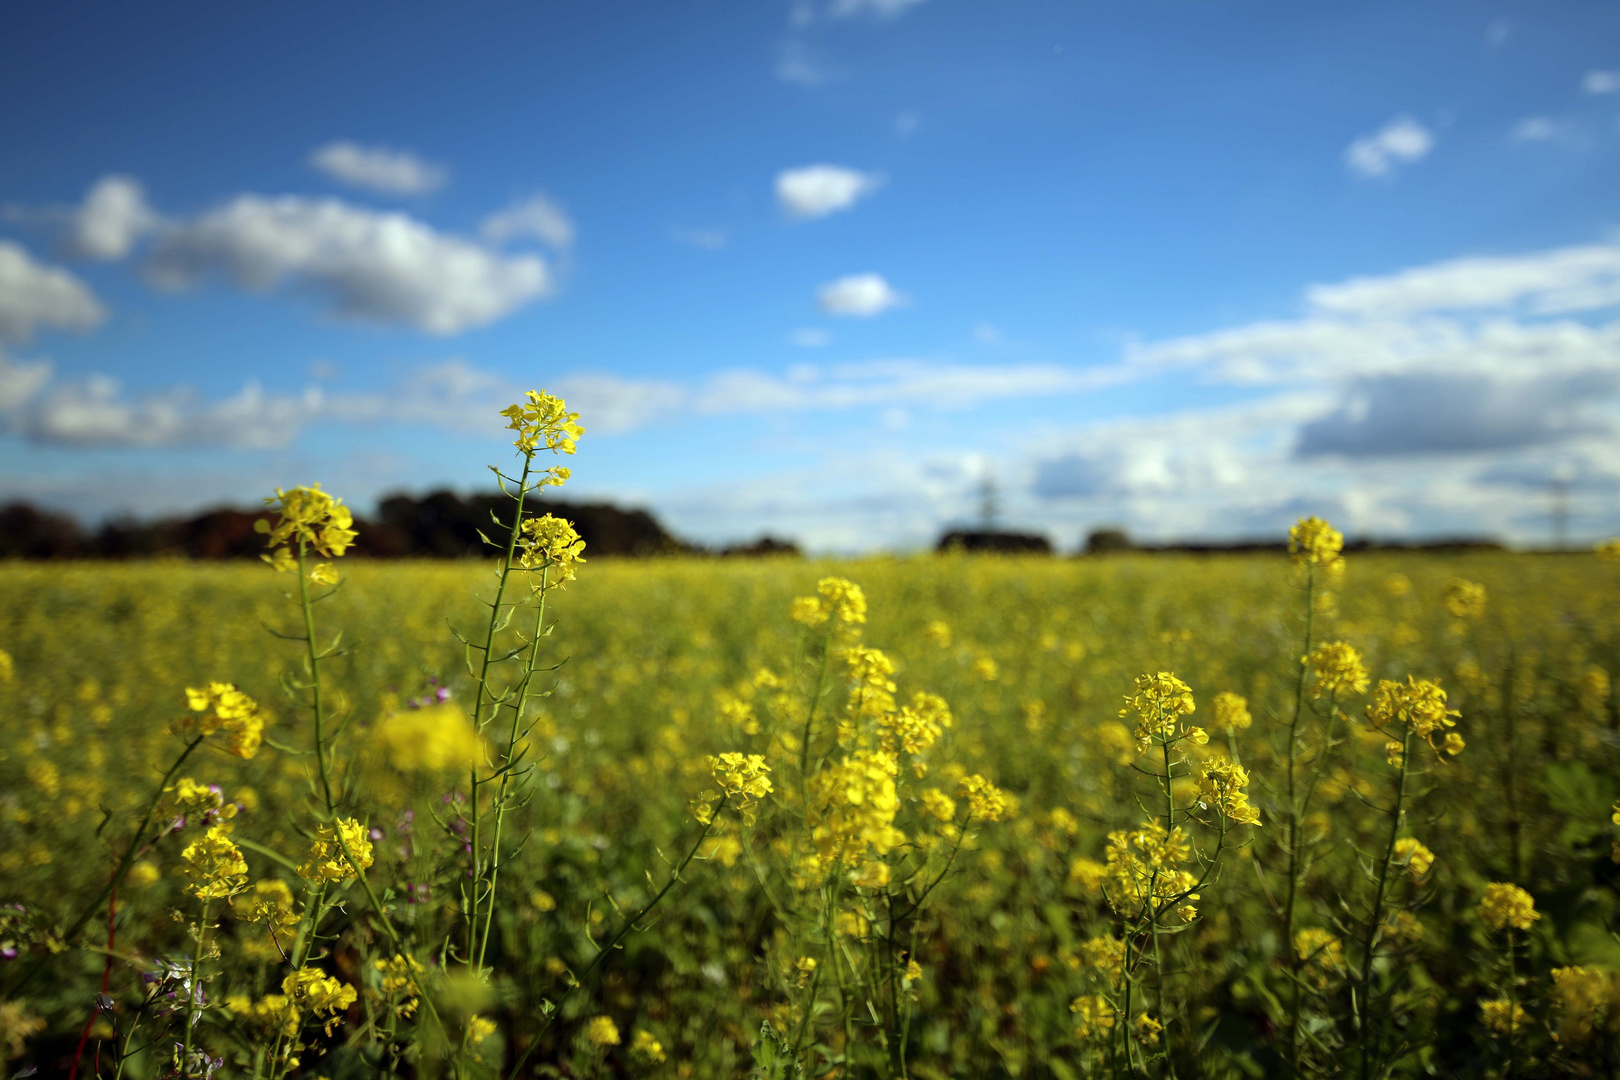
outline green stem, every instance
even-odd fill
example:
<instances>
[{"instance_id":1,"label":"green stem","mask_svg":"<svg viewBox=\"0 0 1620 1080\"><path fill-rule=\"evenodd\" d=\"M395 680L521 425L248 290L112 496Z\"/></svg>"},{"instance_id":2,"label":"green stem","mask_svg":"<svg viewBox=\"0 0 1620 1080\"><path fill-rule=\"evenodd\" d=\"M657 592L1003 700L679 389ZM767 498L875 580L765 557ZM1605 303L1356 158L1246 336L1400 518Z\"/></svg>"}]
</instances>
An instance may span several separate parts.
<instances>
[{"instance_id":1,"label":"green stem","mask_svg":"<svg viewBox=\"0 0 1620 1080\"><path fill-rule=\"evenodd\" d=\"M191 967L184 1044L180 1066L180 1076L182 1080L190 1075L190 1056L194 1042L195 1029L201 1010L199 999L202 995L201 969L207 928L208 900L203 898L201 905L196 946Z\"/></svg>"},{"instance_id":2,"label":"green stem","mask_svg":"<svg viewBox=\"0 0 1620 1080\"><path fill-rule=\"evenodd\" d=\"M519 695L513 709L511 726L502 759L500 785L494 800L495 818L491 849L488 888L489 910L486 916L474 967L482 969L489 939L490 928L494 920L494 900L501 863L501 840L515 753L519 736L518 730L527 702L538 659L545 618L545 603L548 586L548 567L542 567L535 626L529 654L521 681Z\"/></svg>"},{"instance_id":3,"label":"green stem","mask_svg":"<svg viewBox=\"0 0 1620 1080\"><path fill-rule=\"evenodd\" d=\"M1156 1003L1162 1026L1161 1036L1168 1075L1174 1080L1176 1074L1171 1045L1171 1018L1165 1002L1165 976L1160 934L1158 928L1158 913L1155 893L1158 872L1156 868L1150 888L1150 926L1154 956ZM1175 808L1172 787L1170 740L1165 738L1161 743L1163 768L1162 781L1165 800L1167 844L1174 825Z\"/></svg>"},{"instance_id":4,"label":"green stem","mask_svg":"<svg viewBox=\"0 0 1620 1080\"><path fill-rule=\"evenodd\" d=\"M1380 862L1372 909L1363 953L1361 974L1362 1010L1360 1057L1361 1080L1369 1080L1371 1073L1371 1032L1373 1020L1372 1009L1371 972L1377 941L1380 933L1389 869L1400 832L1412 737L1409 727L1403 739L1401 763L1398 775L1395 801L1391 813L1391 827L1384 855Z\"/></svg>"},{"instance_id":5,"label":"green stem","mask_svg":"<svg viewBox=\"0 0 1620 1080\"><path fill-rule=\"evenodd\" d=\"M484 718L486 702L498 709L498 703L489 688L489 676L494 663L495 638L500 629L505 590L513 569L514 557L522 527L524 505L533 464L533 451L525 451L523 468L515 498L516 506L500 568L497 589L486 629L473 716L474 729L481 732L487 722ZM481 905L480 886L482 877L481 820L478 792L482 782L479 776L478 764L475 759L470 766L470 785L469 802L471 817L472 876L466 920L465 958L467 963L473 963L479 911Z\"/></svg>"},{"instance_id":6,"label":"green stem","mask_svg":"<svg viewBox=\"0 0 1620 1080\"><path fill-rule=\"evenodd\" d=\"M1304 709L1309 664L1314 628L1316 574L1315 563L1307 563L1305 628L1303 648L1298 661L1295 698L1289 726L1286 759L1286 788L1288 804L1285 819L1285 832L1288 851L1288 871L1283 915L1284 929L1282 944L1290 972L1291 998L1288 1031L1288 1053L1293 1074L1299 1075L1299 1020L1301 1008L1300 962L1293 944L1295 907L1299 884L1299 827L1303 809L1296 800L1298 732Z\"/></svg>"}]
</instances>

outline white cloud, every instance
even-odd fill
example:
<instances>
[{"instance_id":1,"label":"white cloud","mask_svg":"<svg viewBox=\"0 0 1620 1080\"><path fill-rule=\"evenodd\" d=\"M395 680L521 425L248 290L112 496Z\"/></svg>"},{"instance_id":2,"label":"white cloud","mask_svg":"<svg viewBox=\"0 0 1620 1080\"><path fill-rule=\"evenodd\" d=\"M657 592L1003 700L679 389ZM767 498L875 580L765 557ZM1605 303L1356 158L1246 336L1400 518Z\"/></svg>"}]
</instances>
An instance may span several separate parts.
<instances>
[{"instance_id":1,"label":"white cloud","mask_svg":"<svg viewBox=\"0 0 1620 1080\"><path fill-rule=\"evenodd\" d=\"M1345 151L1346 164L1355 172L1366 177L1388 176L1396 165L1415 162L1428 154L1434 145L1433 135L1418 122L1409 117L1401 116L1392 120L1377 132L1356 139Z\"/></svg>"},{"instance_id":2,"label":"white cloud","mask_svg":"<svg viewBox=\"0 0 1620 1080\"><path fill-rule=\"evenodd\" d=\"M1547 141L1557 138L1565 128L1560 122L1548 117L1527 117L1517 122L1511 130L1511 137L1517 141L1526 142Z\"/></svg>"},{"instance_id":3,"label":"white cloud","mask_svg":"<svg viewBox=\"0 0 1620 1080\"><path fill-rule=\"evenodd\" d=\"M1370 317L1397 317L1448 310L1506 310L1523 304L1534 314L1554 314L1593 310L1620 304L1620 242L1563 247L1526 255L1459 258L1378 277L1357 277L1338 284L1311 286L1306 295L1312 307L1324 313Z\"/></svg>"},{"instance_id":4,"label":"white cloud","mask_svg":"<svg viewBox=\"0 0 1620 1080\"><path fill-rule=\"evenodd\" d=\"M441 188L447 180L447 170L423 160L411 152L375 146L366 146L350 141L335 141L312 152L309 163L316 169L339 181L386 194L399 195L428 194Z\"/></svg>"},{"instance_id":5,"label":"white cloud","mask_svg":"<svg viewBox=\"0 0 1620 1080\"><path fill-rule=\"evenodd\" d=\"M817 294L820 307L829 314L844 316L871 317L904 303L906 298L892 288L880 274L867 273L846 276L820 287Z\"/></svg>"},{"instance_id":6,"label":"white cloud","mask_svg":"<svg viewBox=\"0 0 1620 1080\"><path fill-rule=\"evenodd\" d=\"M412 327L443 336L492 322L550 291L552 282L545 263L535 255L505 256L467 240L440 232L404 214L377 212L332 199L245 195L164 232L147 266L149 278L162 287L182 289L213 273L224 275L245 289L266 290L290 279L313 285L328 296L339 317Z\"/></svg>"},{"instance_id":7,"label":"white cloud","mask_svg":"<svg viewBox=\"0 0 1620 1080\"><path fill-rule=\"evenodd\" d=\"M816 348L823 347L829 344L832 338L828 331L818 328L802 328L791 332L790 341L797 346L807 348Z\"/></svg>"},{"instance_id":8,"label":"white cloud","mask_svg":"<svg viewBox=\"0 0 1620 1080\"><path fill-rule=\"evenodd\" d=\"M775 68L775 75L778 80L792 84L808 87L816 87L840 78L840 72L824 63L812 53L804 43L797 39L789 39L781 48Z\"/></svg>"},{"instance_id":9,"label":"white cloud","mask_svg":"<svg viewBox=\"0 0 1620 1080\"><path fill-rule=\"evenodd\" d=\"M574 223L560 206L545 195L537 195L485 218L480 227L480 235L492 243L503 244L519 238L537 239L559 250L568 250L574 243L576 232Z\"/></svg>"},{"instance_id":10,"label":"white cloud","mask_svg":"<svg viewBox=\"0 0 1620 1080\"><path fill-rule=\"evenodd\" d=\"M106 317L106 311L87 285L65 269L42 264L34 260L24 248L12 241L0 240L0 343L28 341L39 327L84 331L96 328Z\"/></svg>"},{"instance_id":11,"label":"white cloud","mask_svg":"<svg viewBox=\"0 0 1620 1080\"><path fill-rule=\"evenodd\" d=\"M1591 95L1602 95L1620 92L1620 70L1594 70L1586 72L1582 80L1582 88L1585 93Z\"/></svg>"},{"instance_id":12,"label":"white cloud","mask_svg":"<svg viewBox=\"0 0 1620 1080\"><path fill-rule=\"evenodd\" d=\"M921 5L926 0L832 0L827 12L833 18L846 18L867 15L882 19L891 19L896 18L913 8Z\"/></svg>"},{"instance_id":13,"label":"white cloud","mask_svg":"<svg viewBox=\"0 0 1620 1080\"><path fill-rule=\"evenodd\" d=\"M70 213L65 244L72 253L83 257L117 261L127 256L136 242L159 226L160 218L146 203L144 189L137 180L127 176L111 175L99 179L89 191L83 204Z\"/></svg>"},{"instance_id":14,"label":"white cloud","mask_svg":"<svg viewBox=\"0 0 1620 1080\"><path fill-rule=\"evenodd\" d=\"M399 383L376 391L332 393L314 384L297 393L271 393L252 380L231 397L208 401L184 385L138 396L126 393L118 380L102 375L67 381L52 381L49 364L16 365L0 357L0 425L32 443L81 448L114 447L149 448L181 446L252 450L274 449L291 445L306 428L317 423L372 424L421 424L464 433L490 433L498 409L519 393L507 380L478 371L459 359L420 367Z\"/></svg>"},{"instance_id":15,"label":"white cloud","mask_svg":"<svg viewBox=\"0 0 1620 1080\"><path fill-rule=\"evenodd\" d=\"M784 211L797 218L815 218L851 208L860 199L870 194L884 183L882 175L828 164L818 164L779 172L775 179L775 190L778 201Z\"/></svg>"}]
</instances>

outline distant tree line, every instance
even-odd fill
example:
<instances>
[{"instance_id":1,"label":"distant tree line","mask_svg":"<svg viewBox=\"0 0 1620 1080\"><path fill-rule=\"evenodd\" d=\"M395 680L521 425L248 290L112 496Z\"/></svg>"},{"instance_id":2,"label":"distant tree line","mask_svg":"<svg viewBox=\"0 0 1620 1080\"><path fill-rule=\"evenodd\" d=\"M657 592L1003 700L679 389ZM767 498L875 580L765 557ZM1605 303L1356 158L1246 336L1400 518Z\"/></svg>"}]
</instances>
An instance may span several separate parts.
<instances>
[{"instance_id":1,"label":"distant tree line","mask_svg":"<svg viewBox=\"0 0 1620 1080\"><path fill-rule=\"evenodd\" d=\"M255 522L271 514L225 507L193 515L146 520L117 519L89 529L72 517L20 502L0 507L0 559L185 557L203 559L253 558L264 551L264 537L253 530ZM509 521L514 503L499 492L464 496L445 490L418 497L401 494L382 499L372 518L357 518L355 554L376 557L462 558L489 554L478 532L494 537L502 531L491 519L492 512ZM798 546L768 536L750 544L710 550L679 540L648 512L600 503L576 503L543 498L526 504L533 513L552 513L570 520L586 543L587 556L647 556L682 553L729 555L799 555Z\"/></svg>"}]
</instances>

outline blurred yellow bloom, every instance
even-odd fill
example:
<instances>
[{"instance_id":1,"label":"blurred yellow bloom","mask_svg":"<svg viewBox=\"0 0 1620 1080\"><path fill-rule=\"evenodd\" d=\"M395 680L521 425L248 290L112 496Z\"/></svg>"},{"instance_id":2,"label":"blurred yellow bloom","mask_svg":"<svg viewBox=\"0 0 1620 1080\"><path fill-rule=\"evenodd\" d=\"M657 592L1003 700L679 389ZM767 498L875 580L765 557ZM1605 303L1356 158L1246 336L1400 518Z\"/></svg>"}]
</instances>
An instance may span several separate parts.
<instances>
[{"instance_id":1,"label":"blurred yellow bloom","mask_svg":"<svg viewBox=\"0 0 1620 1080\"><path fill-rule=\"evenodd\" d=\"M341 881L355 877L355 866L363 871L373 864L373 848L364 826L352 819L337 819L336 829L331 825L322 825L318 829L306 860L298 869L298 874L308 880ZM343 851L346 846L356 865L351 866Z\"/></svg>"},{"instance_id":2,"label":"blurred yellow bloom","mask_svg":"<svg viewBox=\"0 0 1620 1080\"><path fill-rule=\"evenodd\" d=\"M1499 930L1508 929L1528 930L1541 916L1534 910L1534 901L1530 894L1518 886L1508 883L1491 883L1486 886L1479 908L1481 918L1491 928Z\"/></svg>"}]
</instances>

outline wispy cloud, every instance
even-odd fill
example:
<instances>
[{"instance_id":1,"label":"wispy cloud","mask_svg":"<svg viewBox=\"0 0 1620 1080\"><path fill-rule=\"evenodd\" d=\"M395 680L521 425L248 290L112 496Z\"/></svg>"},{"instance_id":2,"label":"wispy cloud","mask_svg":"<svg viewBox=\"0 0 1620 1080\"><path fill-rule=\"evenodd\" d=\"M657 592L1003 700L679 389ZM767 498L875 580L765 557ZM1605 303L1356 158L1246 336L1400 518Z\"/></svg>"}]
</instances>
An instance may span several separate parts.
<instances>
[{"instance_id":1,"label":"wispy cloud","mask_svg":"<svg viewBox=\"0 0 1620 1080\"><path fill-rule=\"evenodd\" d=\"M310 157L311 166L336 180L373 191L393 195L423 195L439 190L447 181L449 172L441 166L429 163L410 151L378 146L368 146L347 140L331 142L315 150Z\"/></svg>"},{"instance_id":2,"label":"wispy cloud","mask_svg":"<svg viewBox=\"0 0 1620 1080\"><path fill-rule=\"evenodd\" d=\"M531 239L538 240L560 251L565 251L572 247L576 236L576 225L559 204L543 194L537 194L485 218L480 227L480 235L490 243L505 244L517 239Z\"/></svg>"},{"instance_id":3,"label":"wispy cloud","mask_svg":"<svg viewBox=\"0 0 1620 1080\"><path fill-rule=\"evenodd\" d=\"M1592 70L1585 73L1581 81L1581 85L1584 92L1589 95L1602 95L1620 93L1620 70Z\"/></svg>"},{"instance_id":4,"label":"wispy cloud","mask_svg":"<svg viewBox=\"0 0 1620 1080\"><path fill-rule=\"evenodd\" d=\"M1356 138L1345 151L1345 162L1352 171L1364 177L1381 177L1390 175L1398 165L1414 163L1426 156L1433 149L1434 139L1430 131L1411 117L1402 116L1394 119L1374 133Z\"/></svg>"}]
</instances>

